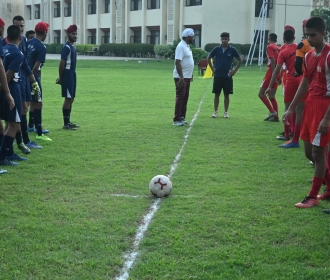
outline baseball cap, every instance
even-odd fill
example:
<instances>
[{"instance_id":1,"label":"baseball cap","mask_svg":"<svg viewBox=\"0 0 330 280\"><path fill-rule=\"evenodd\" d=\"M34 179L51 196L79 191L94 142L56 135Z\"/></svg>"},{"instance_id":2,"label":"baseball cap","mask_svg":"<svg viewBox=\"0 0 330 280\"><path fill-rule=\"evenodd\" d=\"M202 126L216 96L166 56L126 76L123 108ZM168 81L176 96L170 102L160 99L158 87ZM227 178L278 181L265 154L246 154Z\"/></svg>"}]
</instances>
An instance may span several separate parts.
<instances>
[{"instance_id":1,"label":"baseball cap","mask_svg":"<svg viewBox=\"0 0 330 280\"><path fill-rule=\"evenodd\" d=\"M36 32L41 32L39 33L47 32L48 30L49 24L45 22L40 22L36 24L35 29Z\"/></svg>"}]
</instances>

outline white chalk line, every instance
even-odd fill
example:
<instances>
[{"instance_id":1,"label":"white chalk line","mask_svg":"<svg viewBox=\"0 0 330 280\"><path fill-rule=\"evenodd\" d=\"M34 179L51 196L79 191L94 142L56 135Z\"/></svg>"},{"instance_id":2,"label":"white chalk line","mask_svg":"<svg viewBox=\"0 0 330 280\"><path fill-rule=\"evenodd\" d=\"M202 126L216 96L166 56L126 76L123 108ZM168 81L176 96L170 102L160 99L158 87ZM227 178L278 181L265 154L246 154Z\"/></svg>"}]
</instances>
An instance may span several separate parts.
<instances>
[{"instance_id":1,"label":"white chalk line","mask_svg":"<svg viewBox=\"0 0 330 280\"><path fill-rule=\"evenodd\" d=\"M132 267L136 259L139 254L139 246L144 237L144 236L153 217L159 208L162 200L161 198L157 198L152 204L147 214L143 217L142 221L137 230L131 250L125 254L124 258L125 260L123 268L122 267L120 276L116 277L117 280L124 280L128 279L129 275L129 271ZM184 141L182 146L179 152L176 156L171 166L168 176L170 179L176 170L179 161L181 157L183 151L188 139L190 131L191 131L192 127L200 112L200 109L206 96L207 91L208 83L203 96L199 104L198 108L191 121L184 137Z\"/></svg>"}]
</instances>

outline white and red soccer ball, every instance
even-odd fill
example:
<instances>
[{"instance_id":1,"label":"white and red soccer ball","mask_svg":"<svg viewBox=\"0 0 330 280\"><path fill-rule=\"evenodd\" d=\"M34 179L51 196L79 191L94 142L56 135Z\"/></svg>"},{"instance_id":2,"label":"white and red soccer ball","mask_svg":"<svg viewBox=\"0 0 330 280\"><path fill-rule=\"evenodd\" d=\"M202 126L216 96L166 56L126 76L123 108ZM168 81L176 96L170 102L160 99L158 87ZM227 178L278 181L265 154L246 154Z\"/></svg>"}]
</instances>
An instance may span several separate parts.
<instances>
[{"instance_id":1,"label":"white and red soccer ball","mask_svg":"<svg viewBox=\"0 0 330 280\"><path fill-rule=\"evenodd\" d=\"M162 197L167 196L171 193L172 187L172 183L168 177L163 175L158 175L154 177L153 177L150 182L149 184L149 188L152 194L158 197Z\"/></svg>"}]
</instances>

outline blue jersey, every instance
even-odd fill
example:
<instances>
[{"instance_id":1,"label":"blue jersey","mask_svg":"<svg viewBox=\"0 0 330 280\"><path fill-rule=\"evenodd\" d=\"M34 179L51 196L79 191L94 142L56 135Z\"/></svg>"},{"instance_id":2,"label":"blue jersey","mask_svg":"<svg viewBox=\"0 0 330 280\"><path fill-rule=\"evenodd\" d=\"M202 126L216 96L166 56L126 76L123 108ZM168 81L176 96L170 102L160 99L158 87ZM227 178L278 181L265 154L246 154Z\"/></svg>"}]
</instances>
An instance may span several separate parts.
<instances>
[{"instance_id":1,"label":"blue jersey","mask_svg":"<svg viewBox=\"0 0 330 280\"><path fill-rule=\"evenodd\" d=\"M21 69L26 75L27 76L31 75L32 73L27 64L23 54L15 45L11 44L8 44L3 47L4 58L3 63L6 72L9 70L15 72L13 79L7 84L9 85L13 83L20 83L22 79L21 74Z\"/></svg>"},{"instance_id":2,"label":"blue jersey","mask_svg":"<svg viewBox=\"0 0 330 280\"><path fill-rule=\"evenodd\" d=\"M42 67L45 62L46 58L46 47L39 39L35 38L34 38L28 41L28 62L31 69L33 69L34 66L36 62L40 62L41 63L37 73L35 74L36 78L40 78L40 71Z\"/></svg>"},{"instance_id":3,"label":"blue jersey","mask_svg":"<svg viewBox=\"0 0 330 280\"><path fill-rule=\"evenodd\" d=\"M3 59L4 57L3 50L3 46L1 36L0 39L0 58Z\"/></svg>"},{"instance_id":4,"label":"blue jersey","mask_svg":"<svg viewBox=\"0 0 330 280\"><path fill-rule=\"evenodd\" d=\"M61 59L66 61L65 65L65 69L75 71L76 67L77 55L76 49L73 45L68 42L66 42L66 43L63 47L61 53Z\"/></svg>"},{"instance_id":5,"label":"blue jersey","mask_svg":"<svg viewBox=\"0 0 330 280\"><path fill-rule=\"evenodd\" d=\"M229 45L227 49L223 49L221 45L216 47L211 51L211 52L209 56L211 58L216 57L215 62L215 71L216 69L214 76L219 77L228 78L228 72L232 70L233 64L233 58L239 59L241 57L240 56L237 50L233 47Z\"/></svg>"}]
</instances>

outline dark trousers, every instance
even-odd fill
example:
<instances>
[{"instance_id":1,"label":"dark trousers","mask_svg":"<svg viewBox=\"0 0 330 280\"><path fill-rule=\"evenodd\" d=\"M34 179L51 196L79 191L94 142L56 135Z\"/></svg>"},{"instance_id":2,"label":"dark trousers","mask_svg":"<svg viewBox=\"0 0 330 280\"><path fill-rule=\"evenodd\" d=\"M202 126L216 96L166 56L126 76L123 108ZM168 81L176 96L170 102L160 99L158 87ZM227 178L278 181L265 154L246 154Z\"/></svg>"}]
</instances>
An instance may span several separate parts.
<instances>
[{"instance_id":1,"label":"dark trousers","mask_svg":"<svg viewBox=\"0 0 330 280\"><path fill-rule=\"evenodd\" d=\"M185 78L184 80L185 84L181 87L179 88L177 85L178 81L179 83L179 78L174 78L175 85L176 89L176 96L175 109L173 121L178 121L186 117L187 105L189 97L190 81L192 80L189 78Z\"/></svg>"}]
</instances>

